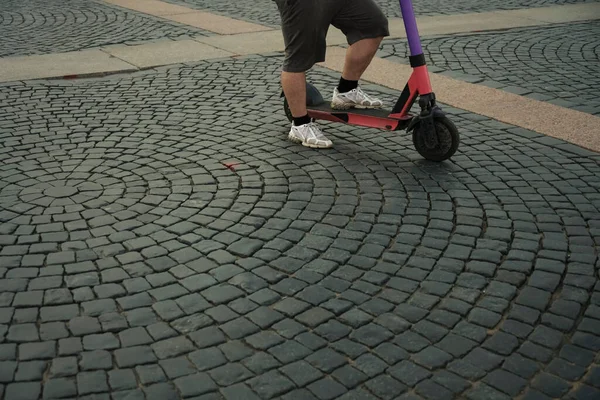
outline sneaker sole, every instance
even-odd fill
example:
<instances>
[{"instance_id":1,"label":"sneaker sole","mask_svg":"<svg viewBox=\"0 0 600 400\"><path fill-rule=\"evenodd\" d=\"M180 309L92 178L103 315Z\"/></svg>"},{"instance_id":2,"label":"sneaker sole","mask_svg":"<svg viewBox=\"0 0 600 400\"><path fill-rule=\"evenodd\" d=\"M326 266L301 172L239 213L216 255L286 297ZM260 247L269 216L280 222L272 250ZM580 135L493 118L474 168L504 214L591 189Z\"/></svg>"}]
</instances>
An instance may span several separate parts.
<instances>
[{"instance_id":1,"label":"sneaker sole","mask_svg":"<svg viewBox=\"0 0 600 400\"><path fill-rule=\"evenodd\" d=\"M345 104L347 103L341 104L336 104L332 102L331 104L331 108L335 110L346 110L354 108L359 109L380 109L384 106L381 105L377 106L368 106L349 104Z\"/></svg>"},{"instance_id":2,"label":"sneaker sole","mask_svg":"<svg viewBox=\"0 0 600 400\"><path fill-rule=\"evenodd\" d=\"M292 142L294 143L301 144L306 147L313 148L325 149L333 147L333 144L329 145L330 146L312 144L304 142L302 140L291 135L288 135L288 139Z\"/></svg>"}]
</instances>

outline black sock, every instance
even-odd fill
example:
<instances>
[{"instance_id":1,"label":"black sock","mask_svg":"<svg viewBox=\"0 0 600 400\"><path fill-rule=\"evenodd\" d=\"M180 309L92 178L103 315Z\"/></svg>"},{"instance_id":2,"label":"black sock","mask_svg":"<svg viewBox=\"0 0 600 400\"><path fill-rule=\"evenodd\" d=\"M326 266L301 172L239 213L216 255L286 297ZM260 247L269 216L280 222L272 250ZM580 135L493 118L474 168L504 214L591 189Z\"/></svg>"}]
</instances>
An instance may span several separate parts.
<instances>
[{"instance_id":1,"label":"black sock","mask_svg":"<svg viewBox=\"0 0 600 400\"><path fill-rule=\"evenodd\" d=\"M294 125L297 126L303 125L311 122L311 119L307 113L305 116L299 117L298 118L294 117L293 120Z\"/></svg>"},{"instance_id":2,"label":"black sock","mask_svg":"<svg viewBox=\"0 0 600 400\"><path fill-rule=\"evenodd\" d=\"M358 86L358 81L353 81L347 80L342 77L340 80L338 87L338 91L341 93L344 93L352 90L357 88Z\"/></svg>"}]
</instances>

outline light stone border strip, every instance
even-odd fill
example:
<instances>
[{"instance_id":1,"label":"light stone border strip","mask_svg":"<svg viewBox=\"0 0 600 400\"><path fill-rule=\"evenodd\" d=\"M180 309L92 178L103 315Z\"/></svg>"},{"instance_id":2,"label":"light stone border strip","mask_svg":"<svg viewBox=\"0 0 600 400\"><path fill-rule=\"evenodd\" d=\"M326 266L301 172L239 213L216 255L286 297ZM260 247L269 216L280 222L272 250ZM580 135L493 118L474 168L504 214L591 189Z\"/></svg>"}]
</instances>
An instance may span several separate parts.
<instances>
[{"instance_id":1,"label":"light stone border strip","mask_svg":"<svg viewBox=\"0 0 600 400\"><path fill-rule=\"evenodd\" d=\"M182 6L172 4L156 0L103 0L107 3L172 21L191 26L222 35L226 35L273 30L273 28L210 13Z\"/></svg>"},{"instance_id":2,"label":"light stone border strip","mask_svg":"<svg viewBox=\"0 0 600 400\"><path fill-rule=\"evenodd\" d=\"M96 77L111 74L133 72L154 67L230 57L236 54L188 39L186 40L165 40L151 41L134 45L113 45L97 49L53 54L0 58L0 82L5 82L38 79Z\"/></svg>"},{"instance_id":3,"label":"light stone border strip","mask_svg":"<svg viewBox=\"0 0 600 400\"><path fill-rule=\"evenodd\" d=\"M430 74L432 86L438 101L480 115L566 141L596 152L600 152L600 117L514 94L501 90L462 81L438 74ZM364 75L364 80L400 91L403 89L412 71L410 66L379 58L375 58ZM325 61L319 65L337 72L342 72L346 50L341 47L329 47Z\"/></svg>"},{"instance_id":4,"label":"light stone border strip","mask_svg":"<svg viewBox=\"0 0 600 400\"><path fill-rule=\"evenodd\" d=\"M103 48L103 50L112 56L131 64L140 69L144 69L172 64L177 64L204 60L230 57L236 54L204 44L194 40L187 39L174 41L164 40L132 46L116 46Z\"/></svg>"},{"instance_id":5,"label":"light stone border strip","mask_svg":"<svg viewBox=\"0 0 600 400\"><path fill-rule=\"evenodd\" d=\"M117 58L113 57L109 54L98 49L42 55L0 58L0 82L62 77L67 78L72 78L84 76L100 76L120 72L133 72L139 70L135 66Z\"/></svg>"}]
</instances>

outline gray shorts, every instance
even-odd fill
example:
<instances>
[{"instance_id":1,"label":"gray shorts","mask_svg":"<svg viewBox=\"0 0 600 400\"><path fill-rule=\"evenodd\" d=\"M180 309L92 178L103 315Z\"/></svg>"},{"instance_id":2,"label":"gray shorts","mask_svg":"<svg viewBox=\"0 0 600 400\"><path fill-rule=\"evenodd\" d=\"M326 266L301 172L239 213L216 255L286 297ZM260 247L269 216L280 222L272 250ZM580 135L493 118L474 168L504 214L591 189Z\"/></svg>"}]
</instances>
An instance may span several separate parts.
<instances>
[{"instance_id":1,"label":"gray shorts","mask_svg":"<svg viewBox=\"0 0 600 400\"><path fill-rule=\"evenodd\" d=\"M339 29L345 34L349 45L363 39L389 36L388 20L381 10L373 0L274 0L280 12L282 29L285 46L285 58L282 69L287 72L304 72L311 68L314 64L325 61L326 47L326 37L330 24Z\"/></svg>"}]
</instances>

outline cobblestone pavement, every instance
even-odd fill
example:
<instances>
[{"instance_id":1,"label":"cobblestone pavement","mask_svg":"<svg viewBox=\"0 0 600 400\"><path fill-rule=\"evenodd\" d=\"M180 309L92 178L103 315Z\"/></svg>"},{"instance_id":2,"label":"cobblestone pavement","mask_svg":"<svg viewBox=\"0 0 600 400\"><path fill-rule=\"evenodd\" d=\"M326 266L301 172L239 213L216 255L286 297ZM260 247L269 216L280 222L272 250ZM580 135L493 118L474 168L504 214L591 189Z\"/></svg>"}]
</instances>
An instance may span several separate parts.
<instances>
[{"instance_id":1,"label":"cobblestone pavement","mask_svg":"<svg viewBox=\"0 0 600 400\"><path fill-rule=\"evenodd\" d=\"M420 16L472 13L499 10L505 10L540 7L546 7L555 5L598 2L595 0L491 0L487 1L471 0L455 0L451 1L427 0L413 1L416 14ZM244 20L270 26L280 26L280 20L276 5L272 0L240 0L233 2L226 2L219 0L164 0L171 3L184 5L195 8L208 10L238 19ZM398 0L375 0L388 17L401 17Z\"/></svg>"},{"instance_id":2,"label":"cobblestone pavement","mask_svg":"<svg viewBox=\"0 0 600 400\"><path fill-rule=\"evenodd\" d=\"M1 0L0 5L0 57L65 52L113 44L165 38L182 38L188 36L207 35L206 31L114 7L97 1L75 0Z\"/></svg>"},{"instance_id":3,"label":"cobblestone pavement","mask_svg":"<svg viewBox=\"0 0 600 400\"><path fill-rule=\"evenodd\" d=\"M456 35L423 39L423 48L429 64L433 66L435 72L450 72L451 76L485 84L536 99L594 114L600 116L600 20L587 23L579 23L522 29L512 29L507 31L472 35ZM405 39L385 41L382 47L381 57L390 58L403 63L408 63L408 51Z\"/></svg>"},{"instance_id":4,"label":"cobblestone pavement","mask_svg":"<svg viewBox=\"0 0 600 400\"><path fill-rule=\"evenodd\" d=\"M563 142L447 107L462 134L463 143L453 161L439 164L422 161L406 135L331 124L326 127L337 148L323 151L304 148L286 141L288 124L281 110L278 77L280 59L259 56L96 80L4 84L0 90L0 397L7 400L59 397L85 399L293 399L509 399L522 392L530 399L600 397L600 285L598 281L600 230L600 157ZM326 92L337 82L337 75L315 69L310 78ZM395 94L380 88L376 91L390 102Z\"/></svg>"}]
</instances>

